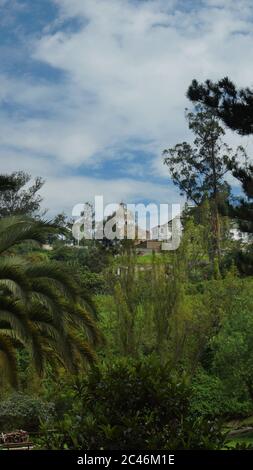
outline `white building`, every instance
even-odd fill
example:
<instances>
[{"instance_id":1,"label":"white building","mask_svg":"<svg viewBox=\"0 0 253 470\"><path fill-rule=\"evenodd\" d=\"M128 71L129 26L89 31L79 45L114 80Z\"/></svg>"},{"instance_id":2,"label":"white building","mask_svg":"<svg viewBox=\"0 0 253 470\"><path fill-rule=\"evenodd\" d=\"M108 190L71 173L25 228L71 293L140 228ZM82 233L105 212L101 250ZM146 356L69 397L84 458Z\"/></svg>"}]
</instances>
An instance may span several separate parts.
<instances>
[{"instance_id":1,"label":"white building","mask_svg":"<svg viewBox=\"0 0 253 470\"><path fill-rule=\"evenodd\" d=\"M172 235L172 221L170 221L166 223L152 228L151 231L151 236L152 240L166 241L171 239Z\"/></svg>"},{"instance_id":2,"label":"white building","mask_svg":"<svg viewBox=\"0 0 253 470\"><path fill-rule=\"evenodd\" d=\"M236 241L240 241L245 244L250 242L250 235L249 233L240 231L238 228L234 227L230 229L230 235L232 240Z\"/></svg>"}]
</instances>

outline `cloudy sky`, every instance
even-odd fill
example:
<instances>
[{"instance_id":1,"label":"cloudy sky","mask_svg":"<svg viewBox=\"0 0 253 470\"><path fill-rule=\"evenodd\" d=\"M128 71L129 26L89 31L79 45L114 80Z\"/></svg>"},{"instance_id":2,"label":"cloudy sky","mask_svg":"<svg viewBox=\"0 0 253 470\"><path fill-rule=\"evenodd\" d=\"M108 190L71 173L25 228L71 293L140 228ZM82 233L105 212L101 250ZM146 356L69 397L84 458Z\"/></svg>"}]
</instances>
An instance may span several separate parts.
<instances>
[{"instance_id":1,"label":"cloudy sky","mask_svg":"<svg viewBox=\"0 0 253 470\"><path fill-rule=\"evenodd\" d=\"M161 151L189 137L184 117L184 107L190 106L184 94L193 77L200 80L221 78L227 75L241 86L253 86L253 0L0 0L0 145L1 173L22 169L35 176L40 175L47 179L43 191L44 205L53 212L70 211L74 204L91 200L95 194L103 194L107 202L169 202L177 202L181 198L170 181L162 162ZM228 133L227 138L230 143L243 143L250 153L252 146L251 138L242 139Z\"/></svg>"}]
</instances>

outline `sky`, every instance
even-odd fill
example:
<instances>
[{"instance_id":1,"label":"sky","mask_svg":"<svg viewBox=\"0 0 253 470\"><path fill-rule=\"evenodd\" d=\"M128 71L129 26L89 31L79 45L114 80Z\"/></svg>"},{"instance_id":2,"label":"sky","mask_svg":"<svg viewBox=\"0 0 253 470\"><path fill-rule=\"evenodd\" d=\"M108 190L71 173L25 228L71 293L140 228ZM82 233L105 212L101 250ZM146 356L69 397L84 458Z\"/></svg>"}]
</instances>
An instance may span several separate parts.
<instances>
[{"instance_id":1,"label":"sky","mask_svg":"<svg viewBox=\"0 0 253 470\"><path fill-rule=\"evenodd\" d=\"M214 80L228 76L239 86L253 86L253 0L140 0L0 0L0 147L1 173L23 170L34 176L42 176L46 181L42 190L43 204L51 213L65 212L69 214L75 204L93 200L95 194L104 196L105 202L140 202L175 203L183 200L169 178L168 171L163 164L162 151L186 139L191 139L184 116L184 109L191 106L186 97L186 91L193 78L203 81L208 78ZM245 146L251 159L252 137L241 138L227 131L226 141L234 146L241 144Z\"/></svg>"}]
</instances>

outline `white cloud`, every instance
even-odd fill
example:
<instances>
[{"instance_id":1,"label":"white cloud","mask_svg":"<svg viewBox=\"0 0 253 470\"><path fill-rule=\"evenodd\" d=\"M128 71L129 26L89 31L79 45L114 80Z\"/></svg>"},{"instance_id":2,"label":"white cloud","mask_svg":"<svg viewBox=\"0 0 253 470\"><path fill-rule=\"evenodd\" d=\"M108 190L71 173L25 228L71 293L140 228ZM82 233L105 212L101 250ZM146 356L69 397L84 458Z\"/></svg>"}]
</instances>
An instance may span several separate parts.
<instances>
[{"instance_id":1,"label":"white cloud","mask_svg":"<svg viewBox=\"0 0 253 470\"><path fill-rule=\"evenodd\" d=\"M135 1L131 0L54 0L60 9L58 24L75 17L84 22L82 26L73 32L47 27L40 39L28 44L27 53L34 59L64 71L66 77L57 83L43 81L36 82L31 78L6 80L6 77L0 77L0 99L18 106L16 113L3 112L0 121L1 129L0 142L5 149L11 149L12 157L6 166L13 164L16 155L26 155L24 162L33 169L41 170L49 176L83 164L92 166L101 160L120 158L122 150L128 148L130 152L142 149L152 152L154 157L151 167L147 169L144 155L135 170L139 173L142 165L143 174L153 172L158 175L164 175L166 171L161 163L161 150L183 140L188 134L184 117L184 107L189 105L184 94L193 77L203 80L207 78L216 79L228 75L240 85L252 85L253 68L252 21L253 6L251 1L204 0L205 7L185 10L177 8L183 2L166 0ZM122 200L124 196L124 186L119 179L109 183L122 191ZM73 184L73 194L79 186L76 178L70 179L67 184ZM134 175L134 166L129 164L129 174ZM86 180L89 190L95 182ZM56 186L62 195L59 178ZM134 185L130 185L131 191L138 191ZM155 187L149 184L151 195ZM17 160L18 168L22 167L21 161ZM50 193L51 181L46 187ZM31 155L35 156L33 165ZM62 180L62 189L66 183Z\"/></svg>"},{"instance_id":2,"label":"white cloud","mask_svg":"<svg viewBox=\"0 0 253 470\"><path fill-rule=\"evenodd\" d=\"M34 52L35 57L63 70L68 74L68 83L64 85L68 98L72 96L76 106L66 114L70 119L66 126L66 149L73 145L72 153L60 150L60 157L67 162L77 162L84 161L96 153L133 139L139 138L151 141L151 148L158 152L166 143L178 140L185 131L183 109L186 104L185 92L192 78L216 78L229 74L239 83L251 85L253 51L251 47L252 37L242 35L234 35L235 32L252 32L252 24L247 22L244 9L240 4L246 2L237 2L237 8L211 9L203 9L189 13L179 12L175 8L178 2L162 1L132 2L124 0L62 0L57 2L64 16L77 16L87 20L88 24L78 32L72 34L61 32L47 35L40 40ZM90 102L84 102L87 95L92 97Z\"/></svg>"},{"instance_id":3,"label":"white cloud","mask_svg":"<svg viewBox=\"0 0 253 470\"><path fill-rule=\"evenodd\" d=\"M126 203L133 203L143 201L151 201L157 203L166 203L170 204L183 202L183 198L178 196L177 191L173 187L154 183L139 181L128 178L123 178L115 180L110 179L106 180L86 177L55 177L47 179L47 183L42 190L42 194L44 198L44 206L50 209L50 213L65 211L70 215L75 204L88 202L94 202L95 195L103 195L105 204L125 202Z\"/></svg>"}]
</instances>

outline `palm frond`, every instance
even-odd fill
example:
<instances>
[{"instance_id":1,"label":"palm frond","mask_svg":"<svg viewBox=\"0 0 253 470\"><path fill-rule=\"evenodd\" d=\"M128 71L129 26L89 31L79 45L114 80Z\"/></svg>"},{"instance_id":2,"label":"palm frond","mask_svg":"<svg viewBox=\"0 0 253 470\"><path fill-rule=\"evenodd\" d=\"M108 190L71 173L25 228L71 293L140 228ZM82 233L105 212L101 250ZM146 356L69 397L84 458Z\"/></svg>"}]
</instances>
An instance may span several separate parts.
<instances>
[{"instance_id":1,"label":"palm frond","mask_svg":"<svg viewBox=\"0 0 253 470\"><path fill-rule=\"evenodd\" d=\"M52 232L54 233L57 231L56 227L51 224L47 222L40 221L34 220L30 218L22 216L13 216L0 219L0 254L6 251L12 247L25 241L31 241L37 243L43 243L47 235Z\"/></svg>"},{"instance_id":2,"label":"palm frond","mask_svg":"<svg viewBox=\"0 0 253 470\"><path fill-rule=\"evenodd\" d=\"M16 359L15 348L14 348L12 343L11 338L1 333L0 336L0 357L1 363L3 370L7 375L10 382L12 386L16 388L18 385L17 361Z\"/></svg>"},{"instance_id":3,"label":"palm frond","mask_svg":"<svg viewBox=\"0 0 253 470\"><path fill-rule=\"evenodd\" d=\"M74 274L61 263L53 262L30 261L21 257L9 256L12 248L25 241L31 241L37 243L43 242L48 234L58 230L51 224L22 216L0 218L0 348L0 358L10 377L11 383L16 384L17 370L16 366L15 349L21 346L29 350L37 373L41 376L48 361L53 364L62 364L69 371L76 372L88 363L92 363L96 359L93 346L102 342L103 338L96 325L96 311L88 292L81 292Z\"/></svg>"},{"instance_id":4,"label":"palm frond","mask_svg":"<svg viewBox=\"0 0 253 470\"><path fill-rule=\"evenodd\" d=\"M73 331L69 331L68 335L70 344L71 345L72 353L74 357L75 357L77 353L77 357L79 356L84 363L84 364L87 363L92 364L96 362L97 358L92 347L82 338L78 337L76 333ZM80 370L81 365L78 360L76 363L76 371Z\"/></svg>"},{"instance_id":5,"label":"palm frond","mask_svg":"<svg viewBox=\"0 0 253 470\"><path fill-rule=\"evenodd\" d=\"M15 332L15 334L19 337L21 341L25 342L29 342L30 331L29 326L26 315L26 310L24 306L18 301L14 300L9 297L4 297L2 296L0 300L0 320L5 322L10 325Z\"/></svg>"},{"instance_id":6,"label":"palm frond","mask_svg":"<svg viewBox=\"0 0 253 470\"><path fill-rule=\"evenodd\" d=\"M68 313L68 318L71 324L75 324L82 328L86 330L90 338L96 346L97 345L103 343L103 339L102 335L93 318L87 311L84 307L79 304L72 304L66 303L66 309Z\"/></svg>"},{"instance_id":7,"label":"palm frond","mask_svg":"<svg viewBox=\"0 0 253 470\"><path fill-rule=\"evenodd\" d=\"M26 275L31 279L39 279L43 278L50 282L54 289L58 289L62 294L73 299L76 299L78 294L78 290L75 282L72 277L68 271L63 269L62 264L54 262L47 263L37 263L33 265L29 265L26 270Z\"/></svg>"},{"instance_id":8,"label":"palm frond","mask_svg":"<svg viewBox=\"0 0 253 470\"><path fill-rule=\"evenodd\" d=\"M7 289L16 297L25 299L28 292L30 288L29 282L24 274L23 269L24 263L20 261L17 257L8 257L4 256L6 257L1 257L0 262L0 288L3 287Z\"/></svg>"}]
</instances>

